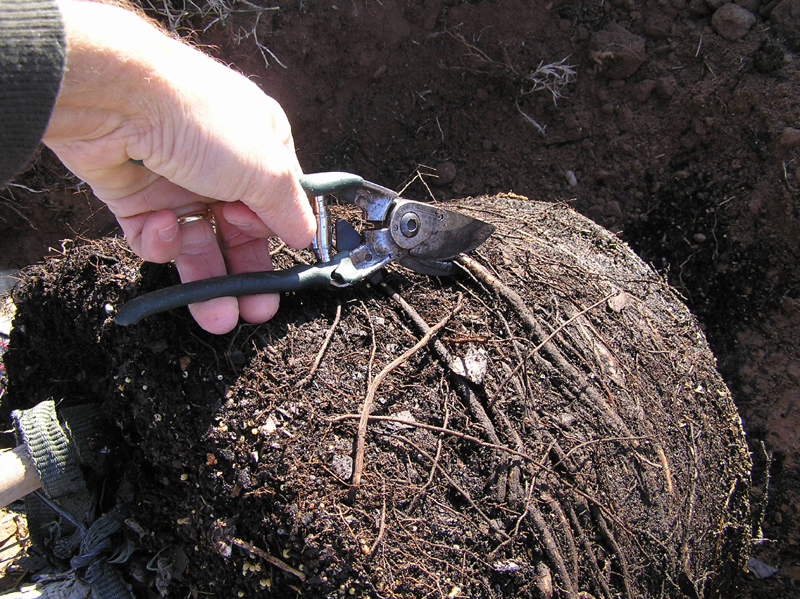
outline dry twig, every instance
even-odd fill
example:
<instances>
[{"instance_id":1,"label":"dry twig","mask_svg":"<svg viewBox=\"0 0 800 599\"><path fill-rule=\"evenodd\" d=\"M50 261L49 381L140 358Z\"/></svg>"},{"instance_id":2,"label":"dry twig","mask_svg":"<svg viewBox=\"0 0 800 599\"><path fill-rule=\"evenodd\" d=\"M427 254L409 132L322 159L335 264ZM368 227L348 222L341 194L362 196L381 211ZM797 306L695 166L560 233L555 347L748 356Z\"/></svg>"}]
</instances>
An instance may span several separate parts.
<instances>
[{"instance_id":1,"label":"dry twig","mask_svg":"<svg viewBox=\"0 0 800 599\"><path fill-rule=\"evenodd\" d=\"M187 22L194 18L198 18L204 20L211 19L201 30L205 32L218 23L225 26L232 15L239 14L256 15L249 30L241 26L235 36L236 43L252 38L264 61L266 67L270 66L270 58L284 69L288 68L271 50L258 39L258 28L262 15L268 12L279 10L279 7L259 6L247 0L205 0L199 3L192 0L183 0L179 3L174 3L167 0L137 0L143 7L153 12L166 22L167 27L174 33L186 26Z\"/></svg>"},{"instance_id":2,"label":"dry twig","mask_svg":"<svg viewBox=\"0 0 800 599\"><path fill-rule=\"evenodd\" d=\"M385 494L386 490L384 484L382 503L381 517L380 521L379 530L378 534L375 540L369 549L366 555L370 556L374 554L383 538L385 533L386 515L386 499Z\"/></svg>"},{"instance_id":3,"label":"dry twig","mask_svg":"<svg viewBox=\"0 0 800 599\"><path fill-rule=\"evenodd\" d=\"M437 463L427 452L418 445L410 440L399 436L393 436L398 440L411 446L422 456L432 463L432 467L439 470L447 481L449 485L461 495L475 512L478 513L490 529L503 539L509 539L508 534L498 526L498 524L492 519L481 509L464 488L455 481L448 471L443 468L441 464Z\"/></svg>"},{"instance_id":4,"label":"dry twig","mask_svg":"<svg viewBox=\"0 0 800 599\"><path fill-rule=\"evenodd\" d=\"M442 438L439 438L437 442L437 449L434 458L434 463L429 473L429 476L426 482L414 497L407 511L409 514L413 512L417 503L425 494L428 488L432 485L441 455L443 445ZM449 419L449 409L445 406L445 413L443 423L443 429L447 430Z\"/></svg>"}]
</instances>

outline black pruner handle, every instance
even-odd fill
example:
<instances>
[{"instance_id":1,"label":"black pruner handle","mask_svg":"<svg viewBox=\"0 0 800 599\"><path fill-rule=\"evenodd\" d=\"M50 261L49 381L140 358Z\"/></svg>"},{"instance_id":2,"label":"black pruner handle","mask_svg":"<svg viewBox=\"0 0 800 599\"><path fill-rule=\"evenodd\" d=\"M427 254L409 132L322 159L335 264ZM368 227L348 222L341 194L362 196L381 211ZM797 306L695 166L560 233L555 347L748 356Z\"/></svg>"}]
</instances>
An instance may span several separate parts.
<instances>
[{"instance_id":1,"label":"black pruner handle","mask_svg":"<svg viewBox=\"0 0 800 599\"><path fill-rule=\"evenodd\" d=\"M315 288L323 288L332 286L333 274L338 265L336 260L332 262L313 266L296 266L288 269L277 271L245 273L210 278L164 288L135 298L124 304L115 317L115 323L124 326L134 324L149 316L176 308L220 297L237 297L270 293L280 293Z\"/></svg>"}]
</instances>

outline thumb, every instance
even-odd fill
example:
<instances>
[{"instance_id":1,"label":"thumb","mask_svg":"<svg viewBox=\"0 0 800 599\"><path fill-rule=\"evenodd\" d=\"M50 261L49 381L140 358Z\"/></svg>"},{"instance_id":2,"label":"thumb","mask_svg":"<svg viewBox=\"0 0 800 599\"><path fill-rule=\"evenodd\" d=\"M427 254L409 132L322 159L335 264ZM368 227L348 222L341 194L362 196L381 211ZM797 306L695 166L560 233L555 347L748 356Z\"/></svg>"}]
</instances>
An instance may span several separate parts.
<instances>
[{"instance_id":1,"label":"thumb","mask_svg":"<svg viewBox=\"0 0 800 599\"><path fill-rule=\"evenodd\" d=\"M283 146L265 154L282 153L289 155L284 158L272 161L270 166L262 170L259 176L259 184L250 187L251 191L242 198L242 203L252 210L259 219L276 235L291 247L298 249L306 247L311 243L316 231L316 219L313 213L309 199L299 182L299 177L302 173L298 164L296 168L281 172L276 172L274 164L297 164L294 152Z\"/></svg>"}]
</instances>

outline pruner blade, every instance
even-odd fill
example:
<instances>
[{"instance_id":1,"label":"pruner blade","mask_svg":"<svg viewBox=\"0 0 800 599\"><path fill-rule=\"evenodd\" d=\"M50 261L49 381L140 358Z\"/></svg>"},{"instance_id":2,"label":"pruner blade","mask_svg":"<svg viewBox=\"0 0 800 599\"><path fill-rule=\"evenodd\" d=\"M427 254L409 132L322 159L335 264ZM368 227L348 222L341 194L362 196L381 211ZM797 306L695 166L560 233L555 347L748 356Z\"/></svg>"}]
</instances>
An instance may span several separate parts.
<instances>
[{"instance_id":1,"label":"pruner blade","mask_svg":"<svg viewBox=\"0 0 800 599\"><path fill-rule=\"evenodd\" d=\"M459 254L467 253L477 248L494 232L495 228L489 224L461 213L428 204L406 200L397 200L396 207L392 214L390 227L393 239L406 252L399 252L396 261L400 264L419 273L433 275L445 275L452 274L454 270L452 262Z\"/></svg>"}]
</instances>

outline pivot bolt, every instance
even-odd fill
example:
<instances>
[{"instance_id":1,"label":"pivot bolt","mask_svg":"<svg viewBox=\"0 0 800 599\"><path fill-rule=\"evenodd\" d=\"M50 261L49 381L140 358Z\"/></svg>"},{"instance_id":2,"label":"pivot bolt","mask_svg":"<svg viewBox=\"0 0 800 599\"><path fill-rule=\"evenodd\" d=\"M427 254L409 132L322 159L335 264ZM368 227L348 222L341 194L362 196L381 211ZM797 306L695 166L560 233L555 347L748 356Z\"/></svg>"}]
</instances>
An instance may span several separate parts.
<instances>
[{"instance_id":1,"label":"pivot bolt","mask_svg":"<svg viewBox=\"0 0 800 599\"><path fill-rule=\"evenodd\" d=\"M411 238L417 235L420 229L420 219L417 214L410 212L404 215L403 215L400 221L400 229L402 234L407 238Z\"/></svg>"}]
</instances>

